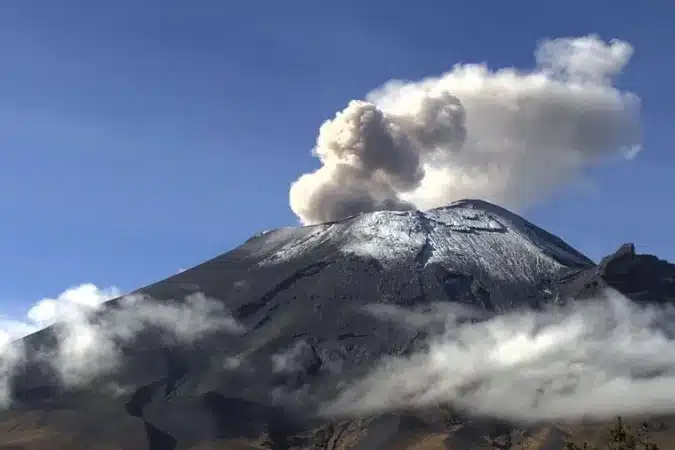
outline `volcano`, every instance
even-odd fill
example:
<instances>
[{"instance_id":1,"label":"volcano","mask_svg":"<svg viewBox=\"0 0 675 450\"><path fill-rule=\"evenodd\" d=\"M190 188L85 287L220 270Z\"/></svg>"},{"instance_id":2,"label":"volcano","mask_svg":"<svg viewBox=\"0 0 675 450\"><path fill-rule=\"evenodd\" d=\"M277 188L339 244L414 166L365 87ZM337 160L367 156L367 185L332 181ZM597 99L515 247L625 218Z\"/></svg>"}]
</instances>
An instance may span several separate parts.
<instances>
[{"instance_id":1,"label":"volcano","mask_svg":"<svg viewBox=\"0 0 675 450\"><path fill-rule=\"evenodd\" d=\"M98 324L126 320L148 300L167 307L179 306L196 297L208 299L213 317L226 311L228 320L207 328L190 340L179 339L151 320L148 327L133 333L117 333L114 340L116 360L84 382L69 383L51 358L63 353L63 327L57 324L23 339L23 356L8 376L12 403L0 416L0 449L147 449L152 450L263 449L412 449L515 448L515 435L529 435L532 448L561 449L566 438L593 431L580 425L538 424L526 428L506 421L453 413L441 406L419 410L391 411L357 417L328 417L321 409L345 387L367 374L382 358L409 354L423 347L429 333L417 328L406 329L364 312L365 308L425 308L453 305L497 315L520 308L542 308L562 300L591 298L610 287L637 302L666 303L675 300L675 266L652 255L638 255L629 243L597 264L555 236L507 210L483 201L466 200L428 211L378 211L315 226L282 228L257 234L232 251L104 305L88 322ZM667 443L674 434L666 417L657 431ZM129 304L124 298L141 298Z\"/></svg>"}]
</instances>

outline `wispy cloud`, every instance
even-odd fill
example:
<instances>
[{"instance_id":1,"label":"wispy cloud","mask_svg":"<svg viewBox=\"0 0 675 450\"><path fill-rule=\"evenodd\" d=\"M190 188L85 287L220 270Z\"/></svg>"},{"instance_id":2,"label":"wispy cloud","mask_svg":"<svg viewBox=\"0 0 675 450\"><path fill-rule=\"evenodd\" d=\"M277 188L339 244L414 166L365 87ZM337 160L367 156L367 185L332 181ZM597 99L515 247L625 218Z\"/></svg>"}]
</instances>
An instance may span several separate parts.
<instances>
[{"instance_id":1,"label":"wispy cloud","mask_svg":"<svg viewBox=\"0 0 675 450\"><path fill-rule=\"evenodd\" d=\"M39 301L28 310L27 317L31 323L40 329L53 324L58 321L67 321L77 318L82 314L88 311L96 309L105 302L121 295L121 291L117 287L112 287L101 289L91 283L87 283L69 288L54 298L46 298Z\"/></svg>"},{"instance_id":2,"label":"wispy cloud","mask_svg":"<svg viewBox=\"0 0 675 450\"><path fill-rule=\"evenodd\" d=\"M142 331L151 327L161 330L167 339L180 342L192 342L209 333L220 330L235 333L243 332L244 328L230 315L221 302L197 293L187 297L180 302L161 302L146 296L135 295L124 297L119 303L119 307L111 308L104 314L93 316L88 312L79 316L71 316L58 327L59 346L57 355L48 356L66 384L75 385L85 383L97 376L111 371L119 365L121 343L131 341Z\"/></svg>"},{"instance_id":3,"label":"wispy cloud","mask_svg":"<svg viewBox=\"0 0 675 450\"><path fill-rule=\"evenodd\" d=\"M28 311L26 322L15 321L7 322L0 348L0 392L5 401L10 400L8 382L14 369L25 358L21 341L12 340L50 325L54 326L57 345L52 351L37 356L55 369L65 386L74 386L86 383L97 377L115 371L119 365L122 345L132 340L145 329L152 328L159 330L168 342L192 342L209 333L220 331L234 334L243 332L244 328L231 315L221 302L199 293L192 294L183 299L160 301L144 295L128 295L121 297L115 306L102 310L102 306L106 301L119 296L121 292L117 288L100 289L92 284L84 284L66 290L57 297L40 300Z\"/></svg>"},{"instance_id":4,"label":"wispy cloud","mask_svg":"<svg viewBox=\"0 0 675 450\"><path fill-rule=\"evenodd\" d=\"M359 414L445 403L471 413L527 422L551 419L608 418L618 414L675 413L675 400L671 394L675 389L675 307L636 304L617 292L610 291L593 301L573 302L563 307L537 311L529 310L494 316L480 321L467 320L465 315L447 311L430 311L426 321L419 321L419 313L401 309L388 314L389 319L408 326L426 327L428 323L445 320L445 331L430 339L427 350L408 356L384 359L369 376L348 388L332 403L325 408L325 414Z\"/></svg>"},{"instance_id":5,"label":"wispy cloud","mask_svg":"<svg viewBox=\"0 0 675 450\"><path fill-rule=\"evenodd\" d=\"M80 317L84 312L98 308L104 302L122 294L116 286L102 289L91 283L85 283L67 289L55 297L40 299L31 306L23 319L16 319L0 318L0 346L5 346L12 341L32 333L53 324L58 321L62 321Z\"/></svg>"}]
</instances>

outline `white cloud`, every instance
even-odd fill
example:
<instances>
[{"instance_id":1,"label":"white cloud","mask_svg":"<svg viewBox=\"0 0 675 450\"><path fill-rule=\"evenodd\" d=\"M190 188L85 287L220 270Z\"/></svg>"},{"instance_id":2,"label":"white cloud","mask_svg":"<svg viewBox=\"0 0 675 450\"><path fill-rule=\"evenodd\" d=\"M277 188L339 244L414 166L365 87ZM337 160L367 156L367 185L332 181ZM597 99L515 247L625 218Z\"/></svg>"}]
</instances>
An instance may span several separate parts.
<instances>
[{"instance_id":1,"label":"white cloud","mask_svg":"<svg viewBox=\"0 0 675 450\"><path fill-rule=\"evenodd\" d=\"M95 285L91 283L87 283L72 287L63 292L55 298L46 298L39 301L33 306L29 310L27 314L28 319L39 328L43 328L52 324L58 321L66 321L79 318L80 315L90 310L98 308L102 303L117 297L121 295L120 289L113 287L100 289Z\"/></svg>"},{"instance_id":2,"label":"white cloud","mask_svg":"<svg viewBox=\"0 0 675 450\"><path fill-rule=\"evenodd\" d=\"M7 331L0 332L0 408L7 406L11 403L11 398L10 379L16 368L23 358L23 345L19 342L14 342L14 339L18 336L14 336L10 333L19 332L15 327ZM6 324L2 323L3 327Z\"/></svg>"},{"instance_id":3,"label":"white cloud","mask_svg":"<svg viewBox=\"0 0 675 450\"><path fill-rule=\"evenodd\" d=\"M11 341L53 324L59 345L48 354L39 355L42 359L52 365L66 385L76 386L113 371L120 365L120 345L134 339L141 331L150 327L160 329L170 342L191 342L213 332L241 333L245 330L232 316L220 301L195 293L177 301L158 301L147 296L137 295L128 295L121 298L116 307L108 308L105 314L96 314L105 301L121 296L118 288L99 289L96 285L88 283L70 288L54 298L42 299L29 309L26 321L0 321L4 328L0 333L0 401L9 399L8 381L13 370L23 357L23 350L20 344Z\"/></svg>"},{"instance_id":4,"label":"white cloud","mask_svg":"<svg viewBox=\"0 0 675 450\"><path fill-rule=\"evenodd\" d=\"M474 323L461 320L460 315L446 313L441 317L447 320L445 332L430 341L428 349L407 357L387 358L366 378L349 387L325 410L326 414L358 414L446 403L472 413L528 422L552 419L609 418L619 414L647 414L675 412L675 341L675 307L640 305L611 290L604 297L592 301L572 303L565 307L540 311L517 311ZM439 320L438 312L431 311L432 317L425 321L408 321L406 310L401 310L391 319L421 326Z\"/></svg>"},{"instance_id":5,"label":"white cloud","mask_svg":"<svg viewBox=\"0 0 675 450\"><path fill-rule=\"evenodd\" d=\"M458 64L442 75L417 81L391 81L367 95L365 101L355 100L321 126L314 152L322 164L318 171L302 175L290 188L290 207L302 221L309 224L339 219L358 213L382 209L425 209L444 205L463 198L481 198L515 210L540 200L561 186L577 180L585 168L617 154L632 158L640 151L639 98L614 86L612 77L620 73L627 64L634 50L628 43L617 40L606 42L592 35L578 38L563 38L543 41L535 51L536 67L529 71L507 68L493 70L482 64Z\"/></svg>"},{"instance_id":6,"label":"white cloud","mask_svg":"<svg viewBox=\"0 0 675 450\"><path fill-rule=\"evenodd\" d=\"M619 74L628 63L633 53L633 48L626 42L614 39L607 43L600 40L597 36L592 35L573 39L559 39L543 41L536 51L536 59L543 71L565 78L581 81L602 82L609 83L608 77Z\"/></svg>"},{"instance_id":7,"label":"white cloud","mask_svg":"<svg viewBox=\"0 0 675 450\"><path fill-rule=\"evenodd\" d=\"M10 403L9 380L15 368L24 359L24 348L19 339L57 322L64 324L58 351L60 355L52 361L64 373L72 370L69 362L88 358L87 348L97 345L99 354L110 353L110 349L106 347L106 343L96 339L95 330L78 328L76 324L83 323L90 312L94 311L104 302L120 295L120 291L115 287L100 289L92 283L86 283L66 290L54 298L45 298L38 301L28 310L25 320L0 319L0 406Z\"/></svg>"},{"instance_id":8,"label":"white cloud","mask_svg":"<svg viewBox=\"0 0 675 450\"><path fill-rule=\"evenodd\" d=\"M164 337L172 342L192 342L214 331L223 331L235 334L243 332L244 328L233 318L220 301L209 298L199 292L186 297L179 302L167 301L161 302L147 296L131 295L122 298L118 307L109 309L105 315L96 316L86 315L72 315L60 328L58 357L49 356L65 383L71 385L77 385L85 383L98 376L113 371L119 364L121 343L131 341L143 330L151 327L159 329L164 332Z\"/></svg>"},{"instance_id":9,"label":"white cloud","mask_svg":"<svg viewBox=\"0 0 675 450\"><path fill-rule=\"evenodd\" d=\"M122 294L116 286L102 289L91 283L87 283L69 288L54 298L45 298L38 301L29 309L24 320L5 318L0 317L0 348L15 340L37 331L58 321L76 319L90 310L98 308L104 302Z\"/></svg>"},{"instance_id":10,"label":"white cloud","mask_svg":"<svg viewBox=\"0 0 675 450\"><path fill-rule=\"evenodd\" d=\"M33 323L10 319L4 318L0 318L0 349L5 347L15 340L39 330L39 327Z\"/></svg>"},{"instance_id":11,"label":"white cloud","mask_svg":"<svg viewBox=\"0 0 675 450\"><path fill-rule=\"evenodd\" d=\"M228 370L235 370L239 368L243 365L244 361L243 357L239 356L231 356L224 358L223 364L223 368L227 369Z\"/></svg>"},{"instance_id":12,"label":"white cloud","mask_svg":"<svg viewBox=\"0 0 675 450\"><path fill-rule=\"evenodd\" d=\"M296 342L290 347L271 356L273 367L273 371L277 373L292 373L306 368L314 362L317 357L311 345L303 340L301 340Z\"/></svg>"},{"instance_id":13,"label":"white cloud","mask_svg":"<svg viewBox=\"0 0 675 450\"><path fill-rule=\"evenodd\" d=\"M487 318L487 311L473 309L466 305L457 303L433 303L409 309L403 309L395 305L389 304L371 304L364 307L365 311L377 318L384 321L393 321L412 329L432 329L438 326L446 326L449 316L458 321Z\"/></svg>"}]
</instances>

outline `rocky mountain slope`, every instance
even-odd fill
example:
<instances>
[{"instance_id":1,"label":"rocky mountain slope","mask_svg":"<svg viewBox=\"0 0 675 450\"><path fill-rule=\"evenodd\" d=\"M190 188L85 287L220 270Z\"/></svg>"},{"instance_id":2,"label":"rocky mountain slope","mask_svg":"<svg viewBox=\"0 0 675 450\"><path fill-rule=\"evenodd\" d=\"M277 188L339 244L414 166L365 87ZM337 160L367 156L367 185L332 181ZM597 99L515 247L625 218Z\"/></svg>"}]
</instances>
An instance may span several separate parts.
<instances>
[{"instance_id":1,"label":"rocky mountain slope","mask_svg":"<svg viewBox=\"0 0 675 450\"><path fill-rule=\"evenodd\" d=\"M318 413L347 385L368 373L383 356L408 354L424 346L429 333L380 320L366 309L399 306L421 308L450 304L496 313L524 307L536 308L562 299L592 297L608 286L639 302L668 302L675 299L675 266L649 255L637 255L629 244L597 265L563 241L510 212L484 201L467 200L426 212L376 212L316 226L281 229L258 234L234 250L135 293L150 297L166 308L181 305L197 293L212 303L195 303L205 314L189 317L202 332L183 340L149 317L147 327L130 332L143 310L130 313L125 299L113 300L89 322L112 327L115 362L98 370L84 382L68 382L63 365L44 355L64 355L63 329L55 326L25 338L25 354L9 378L13 404L0 415L0 449L259 449L359 449L561 448L568 435L588 435L595 431L578 425L542 424L526 427L458 414L445 405L355 417L326 417ZM207 318L221 317L214 326L205 326ZM93 358L85 368L102 362ZM666 427L658 433L675 433ZM184 326L181 336L191 333Z\"/></svg>"}]
</instances>

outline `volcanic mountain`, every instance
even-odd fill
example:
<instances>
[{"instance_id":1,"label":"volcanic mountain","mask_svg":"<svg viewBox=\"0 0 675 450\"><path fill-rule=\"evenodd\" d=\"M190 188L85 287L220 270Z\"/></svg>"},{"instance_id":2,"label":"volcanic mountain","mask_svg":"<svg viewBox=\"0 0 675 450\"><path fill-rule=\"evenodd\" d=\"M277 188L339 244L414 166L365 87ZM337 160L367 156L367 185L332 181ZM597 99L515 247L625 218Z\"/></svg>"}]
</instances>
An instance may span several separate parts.
<instances>
[{"instance_id":1,"label":"volcanic mountain","mask_svg":"<svg viewBox=\"0 0 675 450\"><path fill-rule=\"evenodd\" d=\"M24 338L22 352L7 376L12 403L0 416L0 449L281 449L377 449L509 448L517 429L537 438L531 448L562 448L564 439L577 430L550 424L524 430L500 420L471 419L442 408L385 412L361 417L329 417L321 409L350 384L367 374L382 357L408 354L424 347L428 333L381 320L372 311L386 312L399 307L423 309L453 304L492 314L523 308L541 308L563 299L592 297L608 286L639 302L667 302L675 299L675 266L650 255L636 255L632 245L626 245L598 265L559 239L509 211L484 201L466 200L428 211L378 211L314 226L286 228L259 233L234 250L112 302L86 319L87 327L69 330L58 324ZM82 367L67 365L68 356L77 356L83 338L95 342L94 349L107 348L109 359L92 359ZM94 341L104 334L104 344Z\"/></svg>"}]
</instances>

